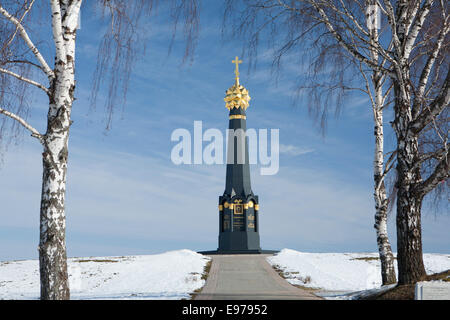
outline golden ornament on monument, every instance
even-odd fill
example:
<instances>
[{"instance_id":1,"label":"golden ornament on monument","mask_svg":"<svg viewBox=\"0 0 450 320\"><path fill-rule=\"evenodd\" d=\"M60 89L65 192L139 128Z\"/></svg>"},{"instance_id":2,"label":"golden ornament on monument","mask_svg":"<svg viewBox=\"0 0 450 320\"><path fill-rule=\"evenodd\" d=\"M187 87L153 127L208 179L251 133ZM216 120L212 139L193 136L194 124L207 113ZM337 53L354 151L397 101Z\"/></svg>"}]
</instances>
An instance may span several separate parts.
<instances>
[{"instance_id":1,"label":"golden ornament on monument","mask_svg":"<svg viewBox=\"0 0 450 320\"><path fill-rule=\"evenodd\" d=\"M226 103L226 108L230 110L234 108L238 109L239 108L245 110L249 107L249 102L251 98L247 89L239 84L239 73L238 64L242 62L242 60L239 60L237 56L232 62L236 64L236 68L235 73L236 77L235 80L235 84L226 91L226 97L223 99Z\"/></svg>"}]
</instances>

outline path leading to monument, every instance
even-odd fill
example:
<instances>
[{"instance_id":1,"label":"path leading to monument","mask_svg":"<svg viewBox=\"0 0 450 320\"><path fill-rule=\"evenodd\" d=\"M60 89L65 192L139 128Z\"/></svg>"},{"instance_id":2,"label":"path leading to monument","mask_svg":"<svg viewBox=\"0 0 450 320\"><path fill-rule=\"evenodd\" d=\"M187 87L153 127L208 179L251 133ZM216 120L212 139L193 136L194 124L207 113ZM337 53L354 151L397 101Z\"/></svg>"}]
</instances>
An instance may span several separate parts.
<instances>
[{"instance_id":1,"label":"path leading to monument","mask_svg":"<svg viewBox=\"0 0 450 320\"><path fill-rule=\"evenodd\" d=\"M205 285L200 293L196 296L195 300L217 300L221 299L238 300L256 300L260 299L269 300L301 300L322 299L309 292L295 287L279 276L266 260L267 254L238 254L236 255L211 255L212 263L208 278Z\"/></svg>"}]
</instances>

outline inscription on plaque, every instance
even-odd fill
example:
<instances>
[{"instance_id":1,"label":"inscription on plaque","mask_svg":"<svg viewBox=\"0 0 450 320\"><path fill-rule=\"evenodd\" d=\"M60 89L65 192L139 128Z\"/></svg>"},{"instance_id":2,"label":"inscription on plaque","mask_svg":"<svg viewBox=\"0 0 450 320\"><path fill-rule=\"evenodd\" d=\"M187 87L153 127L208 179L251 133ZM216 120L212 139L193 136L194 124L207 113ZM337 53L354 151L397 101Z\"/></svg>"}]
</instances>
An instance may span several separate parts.
<instances>
[{"instance_id":1,"label":"inscription on plaque","mask_svg":"<svg viewBox=\"0 0 450 320\"><path fill-rule=\"evenodd\" d=\"M255 219L253 214L248 214L247 221L248 219L247 229L253 231L254 231L255 227L254 221Z\"/></svg>"},{"instance_id":2,"label":"inscription on plaque","mask_svg":"<svg viewBox=\"0 0 450 320\"><path fill-rule=\"evenodd\" d=\"M450 282L418 282L415 287L415 300L450 300Z\"/></svg>"},{"instance_id":3,"label":"inscription on plaque","mask_svg":"<svg viewBox=\"0 0 450 320\"><path fill-rule=\"evenodd\" d=\"M228 214L224 214L223 227L224 231L229 231L230 229L231 224L230 221L230 215Z\"/></svg>"},{"instance_id":4,"label":"inscription on plaque","mask_svg":"<svg viewBox=\"0 0 450 320\"><path fill-rule=\"evenodd\" d=\"M241 204L234 204L234 208L233 225L233 230L238 231L244 231L245 229L244 224L243 205Z\"/></svg>"}]
</instances>

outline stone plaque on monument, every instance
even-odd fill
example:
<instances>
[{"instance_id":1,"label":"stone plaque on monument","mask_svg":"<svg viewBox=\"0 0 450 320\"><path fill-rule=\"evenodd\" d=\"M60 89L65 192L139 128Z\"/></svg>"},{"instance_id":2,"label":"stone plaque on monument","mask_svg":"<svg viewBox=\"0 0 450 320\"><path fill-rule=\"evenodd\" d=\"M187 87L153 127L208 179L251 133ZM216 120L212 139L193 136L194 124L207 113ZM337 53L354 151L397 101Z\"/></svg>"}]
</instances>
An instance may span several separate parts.
<instances>
[{"instance_id":1,"label":"stone plaque on monument","mask_svg":"<svg viewBox=\"0 0 450 320\"><path fill-rule=\"evenodd\" d=\"M438 281L431 281L429 282L418 282L415 287L415 300L450 300L450 282Z\"/></svg>"}]
</instances>

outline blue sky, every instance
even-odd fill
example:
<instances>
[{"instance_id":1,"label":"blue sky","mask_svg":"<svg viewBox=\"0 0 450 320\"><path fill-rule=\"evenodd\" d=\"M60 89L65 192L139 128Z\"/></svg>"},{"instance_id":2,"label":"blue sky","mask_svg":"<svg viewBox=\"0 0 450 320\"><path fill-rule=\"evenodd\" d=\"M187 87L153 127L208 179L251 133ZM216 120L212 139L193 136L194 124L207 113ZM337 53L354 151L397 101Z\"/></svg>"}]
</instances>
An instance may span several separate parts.
<instances>
[{"instance_id":1,"label":"blue sky","mask_svg":"<svg viewBox=\"0 0 450 320\"><path fill-rule=\"evenodd\" d=\"M67 244L69 256L89 256L147 254L177 249L208 250L217 248L218 228L217 202L225 187L225 165L173 165L169 154L176 143L170 141L172 130L185 128L192 132L194 121L203 120L203 129L216 128L224 131L228 124L227 110L223 101L225 90L233 84L234 77L232 59L241 54L243 45L240 41L221 38L221 8L211 4L203 8L199 41L193 62L180 67L184 48L178 37L171 55L167 56L167 48L172 31L161 10L161 17L149 23L149 40L145 57L138 62L131 78L126 108L115 110L111 131L105 131L106 117L100 102L96 110L90 110L88 103L99 35L92 31L100 28L95 16L90 15L84 6L77 44L77 99L73 106L67 190ZM247 74L245 58L242 65L241 82L250 92L252 98L247 114L247 127L252 128L280 129L280 169L277 175L261 176L256 165L251 168L252 187L255 194L259 195L261 208L260 224L261 246L266 249L290 248L310 252L337 252L376 251L372 182L373 127L368 101L364 96L356 95L349 97L339 119L330 118L326 136L322 136L308 113L305 103L292 104L292 93L301 68L288 60L277 82L270 73L270 53L262 48L257 69ZM25 134L17 146L10 146L0 170L0 260L37 258L37 247L39 239L39 207L42 171L40 145ZM422 221L424 252L448 252L450 218L448 214L435 214L424 207ZM47 105L45 98L37 94L29 119L34 126L45 132ZM394 211L390 220L391 240L395 248ZM392 147L393 134L389 129L386 135L387 147ZM99 95L101 101L107 93L103 91Z\"/></svg>"}]
</instances>

